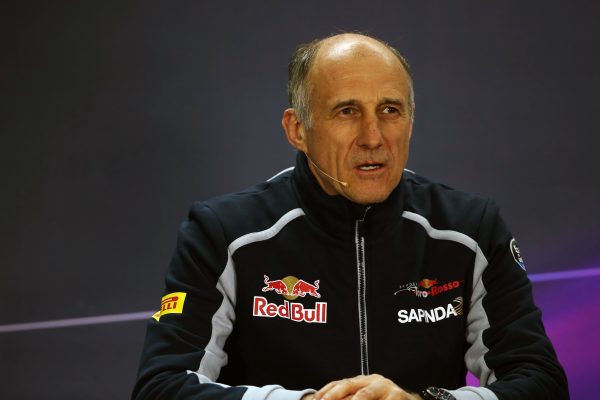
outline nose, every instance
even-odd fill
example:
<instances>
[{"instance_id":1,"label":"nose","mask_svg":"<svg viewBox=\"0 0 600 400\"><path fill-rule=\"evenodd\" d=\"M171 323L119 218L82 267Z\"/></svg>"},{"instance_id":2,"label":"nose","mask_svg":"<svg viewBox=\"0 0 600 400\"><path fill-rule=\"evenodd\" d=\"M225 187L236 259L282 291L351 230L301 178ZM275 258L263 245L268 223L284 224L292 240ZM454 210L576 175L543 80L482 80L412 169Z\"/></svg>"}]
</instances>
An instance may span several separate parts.
<instances>
[{"instance_id":1,"label":"nose","mask_svg":"<svg viewBox=\"0 0 600 400\"><path fill-rule=\"evenodd\" d=\"M383 143L382 133L380 127L380 122L376 116L365 116L363 119L358 136L356 141L357 145L363 148L368 149L375 149L381 146Z\"/></svg>"}]
</instances>

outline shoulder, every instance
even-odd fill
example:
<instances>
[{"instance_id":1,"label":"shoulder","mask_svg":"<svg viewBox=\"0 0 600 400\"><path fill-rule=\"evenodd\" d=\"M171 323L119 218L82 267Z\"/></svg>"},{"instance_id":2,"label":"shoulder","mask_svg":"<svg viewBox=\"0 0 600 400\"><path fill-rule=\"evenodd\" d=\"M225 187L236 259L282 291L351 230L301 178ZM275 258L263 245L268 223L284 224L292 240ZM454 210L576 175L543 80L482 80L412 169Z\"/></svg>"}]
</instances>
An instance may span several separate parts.
<instances>
[{"instance_id":1,"label":"shoulder","mask_svg":"<svg viewBox=\"0 0 600 400\"><path fill-rule=\"evenodd\" d=\"M494 202L488 197L477 194L456 189L447 185L422 176L407 170L403 176L403 182L405 194L405 211L423 216L436 229L459 231L471 237L475 237L485 216L497 208Z\"/></svg>"},{"instance_id":2,"label":"shoulder","mask_svg":"<svg viewBox=\"0 0 600 400\"><path fill-rule=\"evenodd\" d=\"M231 241L245 234L267 229L288 212L299 207L291 186L291 169L287 169L267 180L241 191L222 195L194 203L191 208L188 219L202 223L208 221L212 224L218 223L222 228L228 240Z\"/></svg>"}]
</instances>

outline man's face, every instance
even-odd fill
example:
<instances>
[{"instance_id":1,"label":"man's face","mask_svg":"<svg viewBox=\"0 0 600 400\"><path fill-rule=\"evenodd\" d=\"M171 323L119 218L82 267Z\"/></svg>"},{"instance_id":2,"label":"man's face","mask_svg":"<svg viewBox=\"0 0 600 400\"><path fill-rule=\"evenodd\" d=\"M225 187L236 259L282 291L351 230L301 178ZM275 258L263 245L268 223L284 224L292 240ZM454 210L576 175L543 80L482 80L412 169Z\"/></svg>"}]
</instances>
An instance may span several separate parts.
<instances>
[{"instance_id":1,"label":"man's face","mask_svg":"<svg viewBox=\"0 0 600 400\"><path fill-rule=\"evenodd\" d=\"M313 123L310 129L300 123L300 128L305 139L304 150L320 169L339 180L348 183L345 187L324 176L309 162L310 167L324 191L331 195L342 195L358 204L370 204L384 201L399 182L408 158L409 144L412 128L412 117L409 107L409 82L407 74L398 59L386 49L375 46L352 48L344 45L339 48L322 48L308 77L312 88L310 102Z\"/></svg>"}]
</instances>

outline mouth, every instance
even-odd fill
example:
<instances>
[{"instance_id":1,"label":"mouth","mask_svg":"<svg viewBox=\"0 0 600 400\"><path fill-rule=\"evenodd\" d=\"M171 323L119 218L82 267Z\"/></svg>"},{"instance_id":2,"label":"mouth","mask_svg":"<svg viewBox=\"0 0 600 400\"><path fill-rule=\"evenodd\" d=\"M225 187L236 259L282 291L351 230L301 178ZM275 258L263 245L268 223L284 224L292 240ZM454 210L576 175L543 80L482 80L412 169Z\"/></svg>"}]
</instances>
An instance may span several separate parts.
<instances>
[{"instance_id":1,"label":"mouth","mask_svg":"<svg viewBox=\"0 0 600 400\"><path fill-rule=\"evenodd\" d=\"M381 163L364 163L366 164L361 164L356 167L358 169L361 171L372 171L377 170L383 168L383 164Z\"/></svg>"}]
</instances>

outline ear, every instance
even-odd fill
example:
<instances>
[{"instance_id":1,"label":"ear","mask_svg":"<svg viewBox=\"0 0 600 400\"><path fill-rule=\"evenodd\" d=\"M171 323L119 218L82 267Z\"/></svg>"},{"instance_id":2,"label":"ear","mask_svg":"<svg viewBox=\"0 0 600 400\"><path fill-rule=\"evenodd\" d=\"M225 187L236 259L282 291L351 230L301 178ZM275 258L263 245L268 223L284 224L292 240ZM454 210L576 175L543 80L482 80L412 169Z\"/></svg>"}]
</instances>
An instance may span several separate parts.
<instances>
[{"instance_id":1,"label":"ear","mask_svg":"<svg viewBox=\"0 0 600 400\"><path fill-rule=\"evenodd\" d=\"M289 143L296 149L305 153L307 152L305 132L304 126L298 119L295 109L289 108L284 111L282 119L282 125Z\"/></svg>"}]
</instances>

